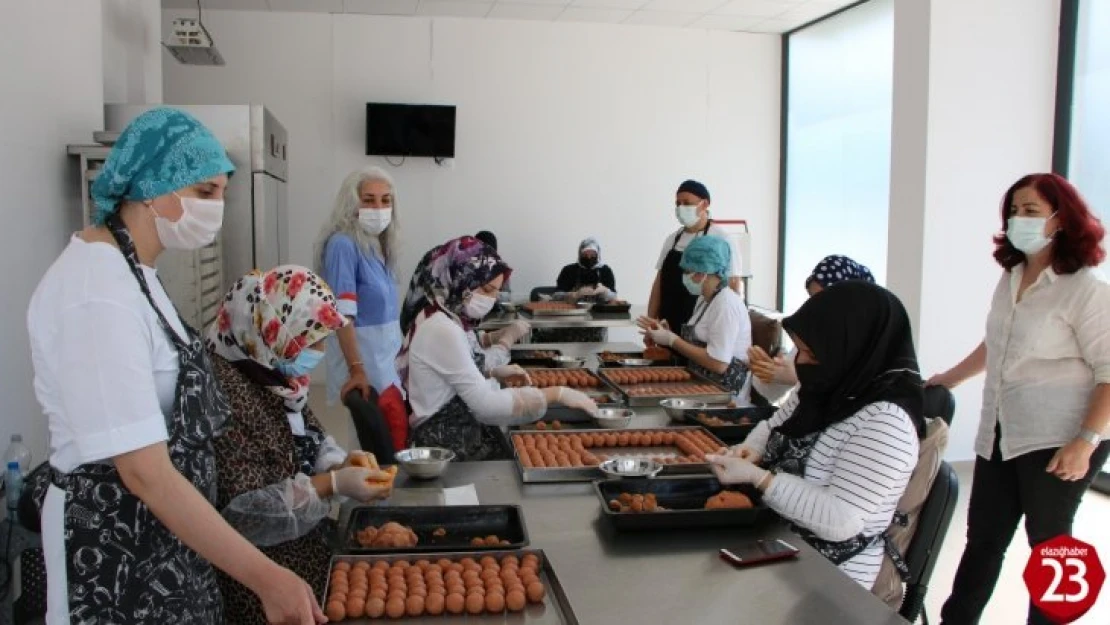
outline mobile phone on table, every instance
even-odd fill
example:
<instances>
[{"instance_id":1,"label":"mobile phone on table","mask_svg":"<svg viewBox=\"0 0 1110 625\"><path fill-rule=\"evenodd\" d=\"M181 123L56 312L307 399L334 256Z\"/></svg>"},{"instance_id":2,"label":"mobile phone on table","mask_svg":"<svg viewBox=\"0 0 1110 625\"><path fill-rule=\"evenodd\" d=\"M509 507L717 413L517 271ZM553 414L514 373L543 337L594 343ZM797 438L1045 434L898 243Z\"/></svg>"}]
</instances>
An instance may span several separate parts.
<instances>
[{"instance_id":1,"label":"mobile phone on table","mask_svg":"<svg viewBox=\"0 0 1110 625\"><path fill-rule=\"evenodd\" d=\"M780 539L771 540L756 540L736 547L720 549L720 555L722 559L739 568L769 562L793 558L799 554L799 549Z\"/></svg>"}]
</instances>

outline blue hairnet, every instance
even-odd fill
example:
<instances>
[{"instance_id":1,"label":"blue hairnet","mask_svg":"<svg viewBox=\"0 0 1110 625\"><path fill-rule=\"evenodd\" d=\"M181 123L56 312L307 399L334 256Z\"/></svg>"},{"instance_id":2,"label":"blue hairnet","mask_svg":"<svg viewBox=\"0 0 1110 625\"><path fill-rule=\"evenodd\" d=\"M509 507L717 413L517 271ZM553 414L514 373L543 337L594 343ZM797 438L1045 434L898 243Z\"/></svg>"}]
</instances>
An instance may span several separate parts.
<instances>
[{"instance_id":1,"label":"blue hairnet","mask_svg":"<svg viewBox=\"0 0 1110 625\"><path fill-rule=\"evenodd\" d=\"M208 129L191 115L173 108L160 107L148 111L137 117L127 126L113 147L91 190L96 209L92 218L94 223L100 224L117 211L122 200L147 200L178 190L221 174L234 172L235 167L228 158L224 148Z\"/></svg>"},{"instance_id":2,"label":"blue hairnet","mask_svg":"<svg viewBox=\"0 0 1110 625\"><path fill-rule=\"evenodd\" d=\"M682 255L680 266L685 271L718 275L723 279L728 279L731 267L731 247L726 239L710 235L697 237L689 243Z\"/></svg>"}]
</instances>

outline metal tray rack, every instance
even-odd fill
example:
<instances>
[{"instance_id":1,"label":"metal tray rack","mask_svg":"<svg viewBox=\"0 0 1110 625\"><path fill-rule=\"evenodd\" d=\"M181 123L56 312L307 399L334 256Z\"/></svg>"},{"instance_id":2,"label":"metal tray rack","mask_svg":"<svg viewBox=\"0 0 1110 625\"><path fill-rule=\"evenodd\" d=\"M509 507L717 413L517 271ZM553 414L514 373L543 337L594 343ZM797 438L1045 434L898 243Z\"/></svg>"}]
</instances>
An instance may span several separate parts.
<instances>
[{"instance_id":1,"label":"metal tray rack","mask_svg":"<svg viewBox=\"0 0 1110 625\"><path fill-rule=\"evenodd\" d=\"M524 483L581 482L587 482L604 478L605 474L596 466L546 468L525 467L520 459L518 451L512 441L512 437L520 435L565 435L579 432L540 430L520 430L509 433L509 446L512 450L514 460ZM620 457L644 457L648 458L685 456L673 445L646 447L595 447L590 450L596 450L609 458ZM709 465L705 463L664 464L661 475L705 475L711 473ZM590 432L595 433L672 432L701 431L723 446L723 442L701 426L680 426L675 427L611 430L601 430Z\"/></svg>"},{"instance_id":2,"label":"metal tray rack","mask_svg":"<svg viewBox=\"0 0 1110 625\"><path fill-rule=\"evenodd\" d=\"M774 518L774 512L763 504L758 490L748 486L726 488L746 494L756 506L748 509L720 509L708 510L704 508L706 500L726 489L715 477L662 477L654 479L614 479L595 482L594 489L600 500L603 515L619 530L650 530L753 526ZM621 493L638 494L655 494L659 505L668 509L661 511L635 513L612 511L608 505L609 501L617 498Z\"/></svg>"},{"instance_id":3,"label":"metal tray rack","mask_svg":"<svg viewBox=\"0 0 1110 625\"><path fill-rule=\"evenodd\" d=\"M720 391L713 393L704 393L676 394L645 396L631 395L629 391L641 385L633 385L627 386L619 384L612 380L605 368L598 369L598 376L613 388L617 389L630 407L658 406L659 402L670 397L678 397L700 401L710 404L726 404L732 400L732 396L729 391L697 373L691 372L692 382L711 385ZM634 371L651 371L653 367L637 367ZM682 384L677 382L667 384Z\"/></svg>"},{"instance_id":4,"label":"metal tray rack","mask_svg":"<svg viewBox=\"0 0 1110 625\"><path fill-rule=\"evenodd\" d=\"M477 505L473 506L404 506L400 507L362 506L352 509L340 552L355 554L382 554L402 552L432 552L518 549L528 546L529 540L523 513L518 505ZM369 526L379 527L388 522L395 522L410 528L417 534L418 546L390 548L364 547L356 540L356 532ZM470 544L471 539L491 535L510 541L508 546L475 547ZM433 534L438 528L443 528L447 534L439 538Z\"/></svg>"},{"instance_id":5,"label":"metal tray rack","mask_svg":"<svg viewBox=\"0 0 1110 625\"><path fill-rule=\"evenodd\" d=\"M321 599L325 602L330 592L330 573L338 562L346 562L352 565L362 560L372 564L379 561L392 562L404 559L411 562L417 559L437 560L443 558L456 561L469 556L476 560L486 556L498 558L511 555L520 558L527 554L535 554L540 560L539 577L547 591L542 604L528 604L522 612L516 613L471 615L467 614L412 617L388 620L420 625L492 623L508 623L534 625L580 625L577 618L549 559L541 548L476 552L432 553L419 553L413 552L388 555L334 555L329 565L329 580ZM364 618L343 620L344 623L366 624L385 619Z\"/></svg>"}]
</instances>

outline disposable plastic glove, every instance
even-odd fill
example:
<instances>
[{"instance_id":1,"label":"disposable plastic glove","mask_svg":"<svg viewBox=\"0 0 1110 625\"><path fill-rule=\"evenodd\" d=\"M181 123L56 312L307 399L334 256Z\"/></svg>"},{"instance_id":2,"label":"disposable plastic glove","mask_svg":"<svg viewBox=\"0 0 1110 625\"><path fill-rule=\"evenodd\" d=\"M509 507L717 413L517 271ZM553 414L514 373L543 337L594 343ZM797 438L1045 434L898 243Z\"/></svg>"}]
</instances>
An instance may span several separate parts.
<instances>
[{"instance_id":1,"label":"disposable plastic glove","mask_svg":"<svg viewBox=\"0 0 1110 625\"><path fill-rule=\"evenodd\" d=\"M375 470L362 467L348 467L334 471L335 494L351 498L363 503L379 499L387 498L391 493L392 487L392 479L390 474L379 470ZM376 482L384 482L382 485ZM373 483L367 480L374 480Z\"/></svg>"},{"instance_id":2,"label":"disposable plastic glove","mask_svg":"<svg viewBox=\"0 0 1110 625\"><path fill-rule=\"evenodd\" d=\"M518 365L514 364L509 364L496 367L491 370L490 375L494 378L500 381L505 382L516 380L524 382L529 386L531 385L531 379L526 370Z\"/></svg>"},{"instance_id":3,"label":"disposable plastic glove","mask_svg":"<svg viewBox=\"0 0 1110 625\"><path fill-rule=\"evenodd\" d=\"M753 447L744 444L740 444L721 450L718 454L723 456L732 457L743 459L754 464L759 464L762 459L762 452Z\"/></svg>"},{"instance_id":4,"label":"disposable plastic glove","mask_svg":"<svg viewBox=\"0 0 1110 625\"><path fill-rule=\"evenodd\" d=\"M558 403L570 408L579 409L592 416L597 415L597 405L592 399L582 392L570 388L560 387L557 399Z\"/></svg>"},{"instance_id":5,"label":"disposable plastic glove","mask_svg":"<svg viewBox=\"0 0 1110 625\"><path fill-rule=\"evenodd\" d=\"M523 338L529 335L532 329L529 322L522 320L516 320L498 332L496 339L496 343L508 349Z\"/></svg>"},{"instance_id":6,"label":"disposable plastic glove","mask_svg":"<svg viewBox=\"0 0 1110 625\"><path fill-rule=\"evenodd\" d=\"M732 456L726 456L714 454L707 454L706 459L710 464L712 470L722 484L748 484L757 485L766 478L769 472L744 459Z\"/></svg>"}]
</instances>

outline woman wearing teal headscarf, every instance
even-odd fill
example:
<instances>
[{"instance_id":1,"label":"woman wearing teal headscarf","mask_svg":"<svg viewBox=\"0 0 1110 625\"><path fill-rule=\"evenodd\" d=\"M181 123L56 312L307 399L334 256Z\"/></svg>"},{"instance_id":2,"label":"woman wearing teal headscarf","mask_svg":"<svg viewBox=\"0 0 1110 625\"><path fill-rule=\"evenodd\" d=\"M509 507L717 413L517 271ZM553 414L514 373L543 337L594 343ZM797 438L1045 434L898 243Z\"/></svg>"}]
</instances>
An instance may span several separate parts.
<instances>
[{"instance_id":1,"label":"woman wearing teal headscarf","mask_svg":"<svg viewBox=\"0 0 1110 625\"><path fill-rule=\"evenodd\" d=\"M692 370L728 389L739 407L750 405L750 380L747 352L752 343L750 318L746 305L740 296L727 286L732 262L730 246L725 239L713 235L695 238L683 252L679 265L683 272L682 281L687 290L697 298L691 318L677 335L664 322L643 316L637 321L647 342L669 348L687 360Z\"/></svg>"},{"instance_id":2,"label":"woman wearing teal headscarf","mask_svg":"<svg viewBox=\"0 0 1110 625\"><path fill-rule=\"evenodd\" d=\"M165 249L195 250L213 242L223 219L223 195L234 168L222 146L202 124L188 114L169 108L156 108L137 117L119 137L92 189L96 209L92 225L77 233L37 287L27 312L37 393L51 431L50 486L44 492L42 531L48 582L47 623L223 623L223 609L213 564L259 594L270 622L309 624L324 620L306 582L272 562L228 525L212 505L217 491L212 439L223 432L229 405L216 384L203 342L180 318L157 277L154 264Z\"/></svg>"}]
</instances>

